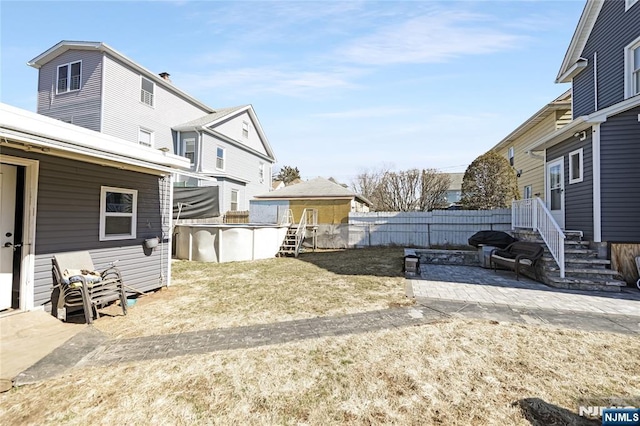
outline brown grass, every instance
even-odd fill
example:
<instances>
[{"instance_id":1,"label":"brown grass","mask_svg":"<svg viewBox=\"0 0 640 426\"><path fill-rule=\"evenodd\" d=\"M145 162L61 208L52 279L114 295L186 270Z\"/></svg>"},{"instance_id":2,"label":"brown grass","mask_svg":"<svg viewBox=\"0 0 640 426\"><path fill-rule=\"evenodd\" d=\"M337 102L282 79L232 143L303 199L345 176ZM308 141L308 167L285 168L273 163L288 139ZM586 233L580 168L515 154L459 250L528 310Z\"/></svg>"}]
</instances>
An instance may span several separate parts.
<instances>
[{"instance_id":1,"label":"brown grass","mask_svg":"<svg viewBox=\"0 0 640 426\"><path fill-rule=\"evenodd\" d=\"M374 249L328 251L301 254L299 258L276 258L251 262L207 263L177 261L173 262L172 285L152 295L140 298L127 316L121 316L121 311L115 307L105 310L115 316L98 319L94 326L113 337L131 337L173 333L274 322L321 316L360 312L412 304L412 300L405 297L405 281L401 270L403 251L399 248L378 248Z\"/></svg>"},{"instance_id":2,"label":"brown grass","mask_svg":"<svg viewBox=\"0 0 640 426\"><path fill-rule=\"evenodd\" d=\"M225 424L259 425L267 424L350 425L388 424L417 425L528 425L513 403L523 398L535 397L576 412L578 398L597 396L631 396L640 394L640 367L637 361L640 339L636 337L561 330L548 327L455 319L429 325L351 336L324 338L263 348L230 351L147 362L124 363L120 365L77 369L62 377L0 395L0 424Z\"/></svg>"}]
</instances>

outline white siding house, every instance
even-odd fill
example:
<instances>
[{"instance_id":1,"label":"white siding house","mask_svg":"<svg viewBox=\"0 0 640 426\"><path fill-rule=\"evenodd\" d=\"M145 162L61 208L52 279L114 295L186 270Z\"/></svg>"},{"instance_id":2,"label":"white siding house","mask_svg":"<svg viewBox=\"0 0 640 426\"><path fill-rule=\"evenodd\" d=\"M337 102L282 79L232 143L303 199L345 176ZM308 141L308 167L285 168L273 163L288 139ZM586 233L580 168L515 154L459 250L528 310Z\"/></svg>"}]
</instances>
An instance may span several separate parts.
<instances>
[{"instance_id":1,"label":"white siding house","mask_svg":"<svg viewBox=\"0 0 640 426\"><path fill-rule=\"evenodd\" d=\"M37 112L41 114L148 147L171 152L190 159L192 164L191 170L175 176L176 186L219 186L220 213L232 210L248 210L248 199L271 188L271 169L276 160L273 152L251 105L219 109L211 108L172 85L167 73L155 74L102 42L62 41L27 63L39 70Z\"/></svg>"}]
</instances>

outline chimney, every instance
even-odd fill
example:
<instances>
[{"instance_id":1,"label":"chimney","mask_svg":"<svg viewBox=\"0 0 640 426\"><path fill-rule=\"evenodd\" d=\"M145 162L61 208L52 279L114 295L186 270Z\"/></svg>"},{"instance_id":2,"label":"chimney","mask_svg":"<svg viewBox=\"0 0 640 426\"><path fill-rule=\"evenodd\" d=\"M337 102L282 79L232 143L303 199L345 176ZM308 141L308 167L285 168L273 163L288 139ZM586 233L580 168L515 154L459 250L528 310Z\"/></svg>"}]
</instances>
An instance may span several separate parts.
<instances>
[{"instance_id":1,"label":"chimney","mask_svg":"<svg viewBox=\"0 0 640 426\"><path fill-rule=\"evenodd\" d=\"M162 72L158 74L162 79L168 82L171 82L170 78L170 74L166 72Z\"/></svg>"}]
</instances>

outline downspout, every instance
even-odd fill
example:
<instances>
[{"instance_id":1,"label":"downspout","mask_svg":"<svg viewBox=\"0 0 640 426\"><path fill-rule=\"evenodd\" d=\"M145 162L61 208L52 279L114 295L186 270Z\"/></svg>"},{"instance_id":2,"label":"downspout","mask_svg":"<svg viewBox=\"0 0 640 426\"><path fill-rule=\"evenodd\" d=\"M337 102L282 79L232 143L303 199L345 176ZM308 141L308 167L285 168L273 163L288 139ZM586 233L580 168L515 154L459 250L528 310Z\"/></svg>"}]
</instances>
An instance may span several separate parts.
<instances>
[{"instance_id":1,"label":"downspout","mask_svg":"<svg viewBox=\"0 0 640 426\"><path fill-rule=\"evenodd\" d=\"M593 70L594 76L593 74L594 82L594 111L598 111L598 83L597 78L598 80L597 65L597 52L594 52L593 62L594 62L593 66Z\"/></svg>"},{"instance_id":2,"label":"downspout","mask_svg":"<svg viewBox=\"0 0 640 426\"><path fill-rule=\"evenodd\" d=\"M593 185L593 236L594 242L601 242L602 238L601 231L601 180L600 160L601 156L600 145L600 123L597 123L592 126L592 153L593 169L592 173Z\"/></svg>"}]
</instances>

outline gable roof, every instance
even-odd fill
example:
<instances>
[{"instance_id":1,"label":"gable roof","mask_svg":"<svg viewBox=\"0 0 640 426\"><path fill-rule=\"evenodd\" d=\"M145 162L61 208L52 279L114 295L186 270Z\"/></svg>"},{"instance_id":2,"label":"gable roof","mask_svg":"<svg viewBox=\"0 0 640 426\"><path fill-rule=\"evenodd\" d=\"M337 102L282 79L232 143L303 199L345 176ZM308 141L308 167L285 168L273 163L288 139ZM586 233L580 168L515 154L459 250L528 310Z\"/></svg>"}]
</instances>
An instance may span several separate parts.
<instances>
[{"instance_id":1,"label":"gable roof","mask_svg":"<svg viewBox=\"0 0 640 426\"><path fill-rule=\"evenodd\" d=\"M255 198L260 199L351 199L357 198L367 204L371 204L367 199L340 185L322 177L317 178L292 185L264 194L256 195Z\"/></svg>"},{"instance_id":2,"label":"gable roof","mask_svg":"<svg viewBox=\"0 0 640 426\"><path fill-rule=\"evenodd\" d=\"M276 158L274 153L263 130L253 107L250 105L245 105L218 109L207 115L191 121L172 127L173 130L180 131L197 131L204 130L208 132L216 133L217 135L224 136L215 131L214 127L232 117L247 112L254 124L265 149L267 156L275 162ZM252 149L237 141L231 139L229 142L243 146L245 148Z\"/></svg>"},{"instance_id":3,"label":"gable roof","mask_svg":"<svg viewBox=\"0 0 640 426\"><path fill-rule=\"evenodd\" d=\"M69 158L74 158L102 165L141 171L161 171L166 173L187 171L190 167L188 159L156 149L144 146L45 116L8 105L0 103L0 144L22 150L36 150L51 155Z\"/></svg>"},{"instance_id":4,"label":"gable roof","mask_svg":"<svg viewBox=\"0 0 640 426\"><path fill-rule=\"evenodd\" d=\"M554 112L560 110L571 110L572 104L571 98L572 94L571 90L569 89L551 102L547 104L514 130L491 149L494 150L502 148L513 143L516 139L524 134L536 125L543 121L547 117Z\"/></svg>"},{"instance_id":5,"label":"gable roof","mask_svg":"<svg viewBox=\"0 0 640 426\"><path fill-rule=\"evenodd\" d=\"M104 52L118 59L153 81L167 90L187 100L207 112L214 112L213 109L182 91L169 82L160 77L155 73L140 65L134 61L102 42L78 41L73 41L63 40L31 60L26 64L39 70L44 65L62 54L70 50L82 50L99 51Z\"/></svg>"},{"instance_id":6,"label":"gable roof","mask_svg":"<svg viewBox=\"0 0 640 426\"><path fill-rule=\"evenodd\" d=\"M584 8L569 46L557 76L556 83L564 83L568 82L586 66L587 60L581 57L582 53L604 3L604 0L588 0Z\"/></svg>"}]
</instances>

